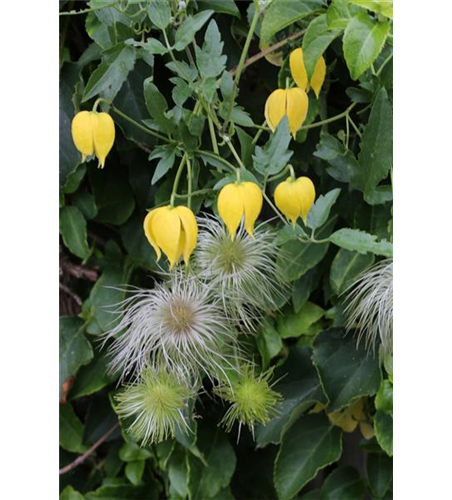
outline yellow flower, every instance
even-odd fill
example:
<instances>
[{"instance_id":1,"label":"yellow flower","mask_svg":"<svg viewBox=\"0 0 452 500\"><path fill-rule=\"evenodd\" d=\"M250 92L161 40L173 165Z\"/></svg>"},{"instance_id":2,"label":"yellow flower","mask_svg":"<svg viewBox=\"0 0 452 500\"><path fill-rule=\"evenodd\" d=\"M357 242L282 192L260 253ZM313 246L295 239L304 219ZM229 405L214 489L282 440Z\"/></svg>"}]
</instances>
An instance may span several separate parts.
<instances>
[{"instance_id":1,"label":"yellow flower","mask_svg":"<svg viewBox=\"0 0 452 500\"><path fill-rule=\"evenodd\" d=\"M186 264L188 264L190 257L196 245L198 232L198 226L193 212L188 208L184 206L173 207L169 206L164 206L150 211L145 218L144 223L144 231L147 238L157 254L157 261L161 256L161 250L167 256L170 263L170 269L183 257Z\"/></svg>"},{"instance_id":2,"label":"yellow flower","mask_svg":"<svg viewBox=\"0 0 452 500\"><path fill-rule=\"evenodd\" d=\"M318 99L320 91L324 81L326 73L326 65L325 60L322 55L318 59L313 73L311 77L311 81L309 82L303 59L303 52L301 48L298 48L291 52L289 60L292 76L298 87L308 92L311 86L313 89Z\"/></svg>"},{"instance_id":3,"label":"yellow flower","mask_svg":"<svg viewBox=\"0 0 452 500\"><path fill-rule=\"evenodd\" d=\"M315 200L315 189L311 180L307 177L300 177L295 180L289 176L286 181L281 182L276 188L274 193L274 197L276 205L279 209L292 223L294 227L299 216L301 217L306 225L308 214Z\"/></svg>"},{"instance_id":4,"label":"yellow flower","mask_svg":"<svg viewBox=\"0 0 452 500\"><path fill-rule=\"evenodd\" d=\"M75 115L72 121L72 136L76 147L82 154L82 162L85 162L86 157L95 154L99 161L99 168L104 168L106 158L113 145L115 137L115 127L114 122L109 114L103 112L99 113L92 111L81 111Z\"/></svg>"},{"instance_id":5,"label":"yellow flower","mask_svg":"<svg viewBox=\"0 0 452 500\"><path fill-rule=\"evenodd\" d=\"M286 114L288 118L290 132L295 137L296 133L302 125L306 117L308 109L308 98L306 92L302 89L297 87L288 89L278 89L271 93L266 102L264 114L267 122L273 133L281 120Z\"/></svg>"},{"instance_id":6,"label":"yellow flower","mask_svg":"<svg viewBox=\"0 0 452 500\"><path fill-rule=\"evenodd\" d=\"M233 241L243 216L244 216L245 229L252 238L253 234L254 225L261 211L263 203L263 198L261 190L258 185L252 182L244 182L240 183L232 183L228 184L222 188L219 194L217 203L219 215L226 225Z\"/></svg>"}]
</instances>

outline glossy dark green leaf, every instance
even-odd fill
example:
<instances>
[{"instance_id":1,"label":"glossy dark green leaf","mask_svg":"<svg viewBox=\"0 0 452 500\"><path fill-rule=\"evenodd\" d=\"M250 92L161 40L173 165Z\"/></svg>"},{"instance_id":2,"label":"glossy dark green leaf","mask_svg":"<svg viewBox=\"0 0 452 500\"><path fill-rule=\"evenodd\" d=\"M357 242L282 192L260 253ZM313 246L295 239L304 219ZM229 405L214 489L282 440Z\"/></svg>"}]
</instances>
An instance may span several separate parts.
<instances>
[{"instance_id":1,"label":"glossy dark green leaf","mask_svg":"<svg viewBox=\"0 0 452 500\"><path fill-rule=\"evenodd\" d=\"M383 380L377 393L375 401L375 405L376 409L392 415L393 409L393 384L388 380Z\"/></svg>"},{"instance_id":2,"label":"glossy dark green leaf","mask_svg":"<svg viewBox=\"0 0 452 500\"><path fill-rule=\"evenodd\" d=\"M81 211L76 206L66 206L61 210L60 217L60 231L64 244L73 254L82 259L88 258L90 252L87 240L87 228L86 221Z\"/></svg>"},{"instance_id":3,"label":"glossy dark green leaf","mask_svg":"<svg viewBox=\"0 0 452 500\"><path fill-rule=\"evenodd\" d=\"M83 443L83 424L74 412L72 406L68 403L64 404L60 404L59 423L59 445L66 450L76 453L82 453L86 451L86 447Z\"/></svg>"},{"instance_id":4,"label":"glossy dark green leaf","mask_svg":"<svg viewBox=\"0 0 452 500\"><path fill-rule=\"evenodd\" d=\"M138 486L141 482L146 462L143 460L136 460L138 461L128 462L125 467L125 475L127 478L133 485Z\"/></svg>"},{"instance_id":5,"label":"glossy dark green leaf","mask_svg":"<svg viewBox=\"0 0 452 500\"><path fill-rule=\"evenodd\" d=\"M330 284L333 292L338 295L344 292L347 288L360 274L374 263L375 259L374 255L371 253L361 254L357 252L340 249L333 260L330 271Z\"/></svg>"},{"instance_id":6,"label":"glossy dark green leaf","mask_svg":"<svg viewBox=\"0 0 452 500\"><path fill-rule=\"evenodd\" d=\"M367 461L366 468L369 487L375 500L382 500L389 490L392 481L393 473L393 466L392 459L383 453L369 453L367 456Z\"/></svg>"},{"instance_id":7,"label":"glossy dark green leaf","mask_svg":"<svg viewBox=\"0 0 452 500\"><path fill-rule=\"evenodd\" d=\"M340 143L337 139L326 132L322 131L320 141L317 145L317 149L314 153L315 156L324 160L330 165L327 169L328 174L337 181L342 182L349 182L351 175L359 169L359 164L352 152L346 150L342 143Z\"/></svg>"},{"instance_id":8,"label":"glossy dark green leaf","mask_svg":"<svg viewBox=\"0 0 452 500\"><path fill-rule=\"evenodd\" d=\"M315 339L313 345L313 361L319 373L325 393L329 399L328 412L333 412L345 407L358 397L376 394L381 383L381 376L378 359L366 351L363 346L357 347L355 338L352 333L346 334L344 330L339 328L333 328L320 333Z\"/></svg>"},{"instance_id":9,"label":"glossy dark green leaf","mask_svg":"<svg viewBox=\"0 0 452 500\"><path fill-rule=\"evenodd\" d=\"M172 453L168 463L168 476L170 483L170 495L175 494L185 499L189 493L188 485L190 472L189 467L189 462L187 453L179 448Z\"/></svg>"},{"instance_id":10,"label":"glossy dark green leaf","mask_svg":"<svg viewBox=\"0 0 452 500\"><path fill-rule=\"evenodd\" d=\"M314 268L296 281L295 281L293 285L292 298L293 307L295 312L298 313L310 297L310 294L314 291L318 284L320 279L320 274L318 270Z\"/></svg>"},{"instance_id":11,"label":"glossy dark green leaf","mask_svg":"<svg viewBox=\"0 0 452 500\"><path fill-rule=\"evenodd\" d=\"M318 471L339 459L342 451L341 440L341 430L337 427L330 424L328 418L322 414L311 414L301 418L284 434L282 443L275 463L274 480L279 500L289 500L295 496L307 482L314 478Z\"/></svg>"},{"instance_id":12,"label":"glossy dark green leaf","mask_svg":"<svg viewBox=\"0 0 452 500\"><path fill-rule=\"evenodd\" d=\"M141 486L124 485L120 484L121 485L102 486L94 491L91 491L85 494L85 499L88 500L156 500L159 498L158 490L154 487L150 486L149 484Z\"/></svg>"},{"instance_id":13,"label":"glossy dark green leaf","mask_svg":"<svg viewBox=\"0 0 452 500\"><path fill-rule=\"evenodd\" d=\"M327 478L322 486L319 500L363 500L365 496L366 490L365 485L361 478L359 473L355 468L348 466L343 466L334 470Z\"/></svg>"},{"instance_id":14,"label":"glossy dark green leaf","mask_svg":"<svg viewBox=\"0 0 452 500\"><path fill-rule=\"evenodd\" d=\"M382 255L386 257L392 257L393 253L393 244L385 240L378 241L376 236L357 229L343 228L333 233L329 238L331 242L340 247L352 251L356 251L362 254L366 254L368 252L378 255Z\"/></svg>"},{"instance_id":15,"label":"glossy dark green leaf","mask_svg":"<svg viewBox=\"0 0 452 500\"><path fill-rule=\"evenodd\" d=\"M310 210L308 216L307 222L307 226L312 229L316 229L322 226L327 220L329 216L331 209L336 201L340 193L340 188L335 188L324 195L320 195Z\"/></svg>"},{"instance_id":16,"label":"glossy dark green leaf","mask_svg":"<svg viewBox=\"0 0 452 500\"><path fill-rule=\"evenodd\" d=\"M86 219L91 219L96 216L98 211L95 202L94 196L89 192L85 191L81 191L76 193L72 198L72 202L73 206L77 207Z\"/></svg>"},{"instance_id":17,"label":"glossy dark green leaf","mask_svg":"<svg viewBox=\"0 0 452 500\"><path fill-rule=\"evenodd\" d=\"M151 116L162 130L167 133L171 133L174 128L173 123L165 115L166 110L167 112L168 106L167 101L163 95L152 81L152 76L144 81L143 89L146 105Z\"/></svg>"},{"instance_id":18,"label":"glossy dark green leaf","mask_svg":"<svg viewBox=\"0 0 452 500\"><path fill-rule=\"evenodd\" d=\"M133 462L138 461L145 460L151 457L152 455L151 451L145 447L140 447L137 443L131 442L124 442L119 450L119 455L120 459L124 462Z\"/></svg>"},{"instance_id":19,"label":"glossy dark green leaf","mask_svg":"<svg viewBox=\"0 0 452 500\"><path fill-rule=\"evenodd\" d=\"M393 454L393 417L385 412L378 410L374 417L374 427L377 440L382 449L390 456L394 455Z\"/></svg>"},{"instance_id":20,"label":"glossy dark green leaf","mask_svg":"<svg viewBox=\"0 0 452 500\"><path fill-rule=\"evenodd\" d=\"M188 16L177 30L175 36L175 41L174 48L176 51L180 51L184 49L188 44L192 42L196 33L201 29L215 11L211 10L206 10L196 14L193 16Z\"/></svg>"}]
</instances>

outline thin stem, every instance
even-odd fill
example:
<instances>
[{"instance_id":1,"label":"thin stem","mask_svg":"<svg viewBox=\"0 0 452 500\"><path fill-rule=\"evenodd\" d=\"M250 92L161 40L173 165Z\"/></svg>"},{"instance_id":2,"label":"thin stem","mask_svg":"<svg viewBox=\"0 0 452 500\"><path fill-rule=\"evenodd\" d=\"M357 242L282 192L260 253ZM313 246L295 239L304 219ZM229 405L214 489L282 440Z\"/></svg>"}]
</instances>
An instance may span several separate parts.
<instances>
[{"instance_id":1,"label":"thin stem","mask_svg":"<svg viewBox=\"0 0 452 500\"><path fill-rule=\"evenodd\" d=\"M204 150L197 150L198 153L206 156L210 156L212 158L216 159L216 160L221 162L226 166L232 170L230 171L235 171L236 167L226 160L220 156L217 155L212 152Z\"/></svg>"},{"instance_id":2,"label":"thin stem","mask_svg":"<svg viewBox=\"0 0 452 500\"><path fill-rule=\"evenodd\" d=\"M115 6L118 2L113 2L115 3L110 3L108 4L90 8L79 11L67 11L61 12L60 11L59 16L65 16L78 15L87 13L99 10L106 8Z\"/></svg>"},{"instance_id":3,"label":"thin stem","mask_svg":"<svg viewBox=\"0 0 452 500\"><path fill-rule=\"evenodd\" d=\"M173 62L177 67L179 71L187 81L192 81L185 72L184 70L174 55L171 45L170 45L168 37L166 33L166 30L162 30L163 32L165 43L171 58Z\"/></svg>"},{"instance_id":4,"label":"thin stem","mask_svg":"<svg viewBox=\"0 0 452 500\"><path fill-rule=\"evenodd\" d=\"M346 136L345 147L347 151L349 148L349 136L350 132L349 127L350 123L349 125L350 118L348 114L346 116Z\"/></svg>"},{"instance_id":5,"label":"thin stem","mask_svg":"<svg viewBox=\"0 0 452 500\"><path fill-rule=\"evenodd\" d=\"M263 196L264 198L284 224L286 225L290 224L288 222L282 215L264 191L263 192Z\"/></svg>"},{"instance_id":6,"label":"thin stem","mask_svg":"<svg viewBox=\"0 0 452 500\"><path fill-rule=\"evenodd\" d=\"M393 55L393 53L392 51L379 68L376 73L376 76L380 76L381 73L384 68L388 62L392 59Z\"/></svg>"},{"instance_id":7,"label":"thin stem","mask_svg":"<svg viewBox=\"0 0 452 500\"><path fill-rule=\"evenodd\" d=\"M218 143L217 142L214 126L213 121L209 113L207 116L208 120L209 130L212 144L213 150L216 155L219 155Z\"/></svg>"},{"instance_id":8,"label":"thin stem","mask_svg":"<svg viewBox=\"0 0 452 500\"><path fill-rule=\"evenodd\" d=\"M235 148L232 144L230 138L226 138L228 139L225 141L232 153L239 165L239 166L245 170L246 170L246 168L238 154Z\"/></svg>"},{"instance_id":9,"label":"thin stem","mask_svg":"<svg viewBox=\"0 0 452 500\"><path fill-rule=\"evenodd\" d=\"M94 112L96 112L99 105L103 100L104 102L104 99L102 98L98 98L94 103L92 110Z\"/></svg>"},{"instance_id":10,"label":"thin stem","mask_svg":"<svg viewBox=\"0 0 452 500\"><path fill-rule=\"evenodd\" d=\"M239 82L244 66L248 52L251 41L253 37L255 28L259 19L260 11L257 4L255 4L255 10L254 14L247 36L238 65L236 71L235 75L233 88L230 99L225 121L223 125L223 131L226 131L229 124L231 115L235 100L238 88Z\"/></svg>"},{"instance_id":11,"label":"thin stem","mask_svg":"<svg viewBox=\"0 0 452 500\"><path fill-rule=\"evenodd\" d=\"M263 126L259 128L255 136L252 141L252 144L256 144L258 140L264 131L265 130L270 130L269 128L267 129L267 128ZM266 121L263 121L264 125L265 125Z\"/></svg>"},{"instance_id":12,"label":"thin stem","mask_svg":"<svg viewBox=\"0 0 452 500\"><path fill-rule=\"evenodd\" d=\"M191 164L188 155L187 156L187 182L188 186L187 191L187 206L190 210L191 209L192 189L192 173Z\"/></svg>"},{"instance_id":13,"label":"thin stem","mask_svg":"<svg viewBox=\"0 0 452 500\"><path fill-rule=\"evenodd\" d=\"M350 123L359 137L360 137L361 139L362 135L358 128L352 119L348 114L347 117L347 118Z\"/></svg>"},{"instance_id":14,"label":"thin stem","mask_svg":"<svg viewBox=\"0 0 452 500\"><path fill-rule=\"evenodd\" d=\"M299 130L305 130L318 127L338 120L348 115L353 108L358 104L356 103L352 103L345 111L341 113L330 118L301 127Z\"/></svg>"},{"instance_id":15,"label":"thin stem","mask_svg":"<svg viewBox=\"0 0 452 500\"><path fill-rule=\"evenodd\" d=\"M174 204L177 191L181 175L186 162L187 162L188 157L186 153L184 155L178 169L174 180L171 197L170 200L170 207L174 207Z\"/></svg>"},{"instance_id":16,"label":"thin stem","mask_svg":"<svg viewBox=\"0 0 452 500\"><path fill-rule=\"evenodd\" d=\"M212 189L210 188L205 188L207 189L203 189L190 192L192 197L198 196L212 192ZM175 197L176 198L188 198L189 194L177 194L176 192Z\"/></svg>"},{"instance_id":17,"label":"thin stem","mask_svg":"<svg viewBox=\"0 0 452 500\"><path fill-rule=\"evenodd\" d=\"M287 174L291 166L289 165L287 165L281 173L280 171L280 173L268 178L267 181L267 182L271 182L280 178Z\"/></svg>"}]
</instances>

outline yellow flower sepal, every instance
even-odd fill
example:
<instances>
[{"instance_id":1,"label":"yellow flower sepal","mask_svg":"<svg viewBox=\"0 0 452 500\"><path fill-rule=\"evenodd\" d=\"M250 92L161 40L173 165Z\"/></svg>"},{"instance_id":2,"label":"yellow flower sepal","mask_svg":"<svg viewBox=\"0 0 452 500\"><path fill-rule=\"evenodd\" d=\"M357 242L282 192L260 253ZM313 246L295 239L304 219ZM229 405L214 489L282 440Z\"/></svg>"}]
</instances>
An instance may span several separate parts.
<instances>
[{"instance_id":1,"label":"yellow flower sepal","mask_svg":"<svg viewBox=\"0 0 452 500\"><path fill-rule=\"evenodd\" d=\"M308 92L311 87L314 91L318 99L320 91L326 76L326 65L324 57L321 55L317 61L310 82L308 78L304 63L303 51L300 47L291 52L289 59L290 67L292 76L298 87Z\"/></svg>"},{"instance_id":2,"label":"yellow flower sepal","mask_svg":"<svg viewBox=\"0 0 452 500\"><path fill-rule=\"evenodd\" d=\"M308 214L315 200L315 188L311 180L307 177L300 177L296 180L289 176L285 181L281 182L276 188L274 194L275 203L278 208L292 223L294 227L297 220L300 216L306 225Z\"/></svg>"},{"instance_id":3,"label":"yellow flower sepal","mask_svg":"<svg viewBox=\"0 0 452 500\"><path fill-rule=\"evenodd\" d=\"M217 203L219 215L226 225L232 240L234 239L243 216L244 216L244 226L249 235L253 238L253 233L254 225L262 209L263 202L263 198L261 190L258 185L252 182L242 182L240 183L232 183L228 184L222 188L219 194Z\"/></svg>"},{"instance_id":4,"label":"yellow flower sepal","mask_svg":"<svg viewBox=\"0 0 452 500\"><path fill-rule=\"evenodd\" d=\"M266 101L264 114L270 129L274 132L279 123L284 116L288 116L289 128L292 135L294 138L296 133L300 128L306 118L309 103L307 94L303 89L296 87L287 89L278 89L272 92Z\"/></svg>"},{"instance_id":5,"label":"yellow flower sepal","mask_svg":"<svg viewBox=\"0 0 452 500\"><path fill-rule=\"evenodd\" d=\"M108 113L91 111L81 111L74 116L71 129L73 140L76 147L82 154L82 162L84 162L87 156L95 154L99 161L99 168L104 168L106 157L114 144L115 136L115 128L114 121Z\"/></svg>"},{"instance_id":6,"label":"yellow flower sepal","mask_svg":"<svg viewBox=\"0 0 452 500\"><path fill-rule=\"evenodd\" d=\"M197 243L198 228L195 216L191 210L184 206L173 207L169 206L164 206L150 211L145 218L144 223L144 231L147 238L157 254L157 260L159 260L162 252L166 255L170 263L170 270L183 256L185 264L188 265L190 257Z\"/></svg>"}]
</instances>

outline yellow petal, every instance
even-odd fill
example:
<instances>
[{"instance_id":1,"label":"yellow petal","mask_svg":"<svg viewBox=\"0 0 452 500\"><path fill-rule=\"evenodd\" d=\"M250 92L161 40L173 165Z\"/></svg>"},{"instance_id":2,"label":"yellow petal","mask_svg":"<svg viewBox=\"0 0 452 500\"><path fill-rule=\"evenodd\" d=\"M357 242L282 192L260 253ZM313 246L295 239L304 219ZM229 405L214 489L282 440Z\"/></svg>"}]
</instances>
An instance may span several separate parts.
<instances>
[{"instance_id":1,"label":"yellow petal","mask_svg":"<svg viewBox=\"0 0 452 500\"><path fill-rule=\"evenodd\" d=\"M184 237L183 255L186 266L188 264L191 255L193 251L196 246L198 233L198 228L197 224L196 219L192 211L188 207L180 206L175 208L180 218L182 226L182 234ZM182 236L181 239L182 242Z\"/></svg>"},{"instance_id":2,"label":"yellow petal","mask_svg":"<svg viewBox=\"0 0 452 500\"><path fill-rule=\"evenodd\" d=\"M272 131L273 132L275 131L277 126L283 117L286 113L286 90L282 89L277 89L271 93L266 102L265 107L265 116L267 123Z\"/></svg>"},{"instance_id":3,"label":"yellow petal","mask_svg":"<svg viewBox=\"0 0 452 500\"><path fill-rule=\"evenodd\" d=\"M303 52L301 48L298 48L291 52L289 60L291 73L294 80L298 87L305 91L309 91L309 83L307 74L304 63L303 56Z\"/></svg>"},{"instance_id":4,"label":"yellow petal","mask_svg":"<svg viewBox=\"0 0 452 500\"><path fill-rule=\"evenodd\" d=\"M97 119L95 122L93 137L95 153L99 161L99 167L104 168L106 157L114 144L115 136L115 128L114 121L108 113L100 112L102 113L94 113Z\"/></svg>"},{"instance_id":5,"label":"yellow petal","mask_svg":"<svg viewBox=\"0 0 452 500\"><path fill-rule=\"evenodd\" d=\"M86 158L94 153L93 134L93 127L92 112L86 111L81 111L75 115L72 121L71 130L74 143L78 151L82 152L82 162L84 162Z\"/></svg>"},{"instance_id":6,"label":"yellow petal","mask_svg":"<svg viewBox=\"0 0 452 500\"><path fill-rule=\"evenodd\" d=\"M356 428L358 426L358 422L355 420L353 418L347 410L343 411L339 411L328 414L328 417L332 424L340 427L346 432L353 432Z\"/></svg>"},{"instance_id":7,"label":"yellow petal","mask_svg":"<svg viewBox=\"0 0 452 500\"><path fill-rule=\"evenodd\" d=\"M238 185L234 183L230 183L222 188L219 194L217 203L219 215L226 225L232 240L234 239L242 217L244 213L244 207L242 197Z\"/></svg>"},{"instance_id":8,"label":"yellow petal","mask_svg":"<svg viewBox=\"0 0 452 500\"><path fill-rule=\"evenodd\" d=\"M143 226L146 238L154 249L156 253L157 257L157 261L161 258L161 253L160 249L157 244L152 228L152 221L157 212L167 207L161 207L150 211L146 216L144 220Z\"/></svg>"},{"instance_id":9,"label":"yellow petal","mask_svg":"<svg viewBox=\"0 0 452 500\"><path fill-rule=\"evenodd\" d=\"M289 122L289 127L290 131L294 138L295 138L296 133L302 125L306 117L308 109L308 97L305 91L300 88L296 87L297 88L286 89L287 97L287 114Z\"/></svg>"},{"instance_id":10,"label":"yellow petal","mask_svg":"<svg viewBox=\"0 0 452 500\"><path fill-rule=\"evenodd\" d=\"M262 209L263 202L263 198L261 190L258 185L252 182L245 182L239 185L243 202L245 218L245 229L252 238L253 234L254 225Z\"/></svg>"},{"instance_id":11,"label":"yellow petal","mask_svg":"<svg viewBox=\"0 0 452 500\"><path fill-rule=\"evenodd\" d=\"M317 61L310 83L315 93L317 98L319 97L320 91L326 76L326 66L325 59L321 56Z\"/></svg>"},{"instance_id":12,"label":"yellow petal","mask_svg":"<svg viewBox=\"0 0 452 500\"><path fill-rule=\"evenodd\" d=\"M180 256L179 250L181 233L181 223L178 212L174 209L169 207L164 207L152 218L152 232L157 244L167 257L170 263L170 269L179 260Z\"/></svg>"},{"instance_id":13,"label":"yellow petal","mask_svg":"<svg viewBox=\"0 0 452 500\"><path fill-rule=\"evenodd\" d=\"M275 203L278 208L292 223L294 227L300 214L301 208L301 200L295 183L289 178L288 180L280 183L276 188L274 194Z\"/></svg>"},{"instance_id":14,"label":"yellow petal","mask_svg":"<svg viewBox=\"0 0 452 500\"><path fill-rule=\"evenodd\" d=\"M315 200L315 189L314 185L311 180L307 177L299 177L295 182L300 200L301 204L300 215L306 225L308 214Z\"/></svg>"},{"instance_id":15,"label":"yellow petal","mask_svg":"<svg viewBox=\"0 0 452 500\"><path fill-rule=\"evenodd\" d=\"M372 425L366 422L360 422L359 425L361 433L366 440L372 439L375 435L375 433L374 429Z\"/></svg>"}]
</instances>

